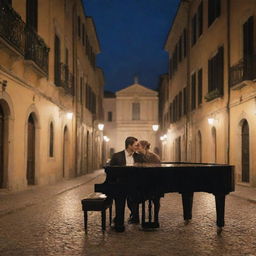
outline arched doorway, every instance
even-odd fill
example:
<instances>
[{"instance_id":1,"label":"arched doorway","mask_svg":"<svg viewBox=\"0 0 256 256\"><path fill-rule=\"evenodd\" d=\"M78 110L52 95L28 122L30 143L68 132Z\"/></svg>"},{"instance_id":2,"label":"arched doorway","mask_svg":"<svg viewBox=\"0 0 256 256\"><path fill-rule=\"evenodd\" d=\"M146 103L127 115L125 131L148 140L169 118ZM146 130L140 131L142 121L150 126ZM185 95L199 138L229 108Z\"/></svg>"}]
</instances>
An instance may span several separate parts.
<instances>
[{"instance_id":1,"label":"arched doorway","mask_svg":"<svg viewBox=\"0 0 256 256\"><path fill-rule=\"evenodd\" d=\"M211 131L212 135L212 162L215 163L216 163L217 159L217 145L216 132L216 128L214 127L213 126Z\"/></svg>"},{"instance_id":2,"label":"arched doorway","mask_svg":"<svg viewBox=\"0 0 256 256\"><path fill-rule=\"evenodd\" d=\"M249 161L250 163L249 145L249 126L247 121L245 119L242 124L241 142L242 158L242 182L246 182L249 183L250 179L249 171L250 165Z\"/></svg>"},{"instance_id":3,"label":"arched doorway","mask_svg":"<svg viewBox=\"0 0 256 256\"><path fill-rule=\"evenodd\" d=\"M5 129L5 116L4 111L1 105L0 106L0 188L3 188L4 186L4 147Z\"/></svg>"},{"instance_id":4,"label":"arched doorway","mask_svg":"<svg viewBox=\"0 0 256 256\"><path fill-rule=\"evenodd\" d=\"M28 119L27 134L27 174L26 176L28 185L34 185L35 183L35 145L36 135L35 137L36 132L35 121L33 115L34 114L30 114Z\"/></svg>"},{"instance_id":5,"label":"arched doorway","mask_svg":"<svg viewBox=\"0 0 256 256\"><path fill-rule=\"evenodd\" d=\"M63 178L67 177L68 165L68 130L67 126L64 127L63 142L63 172L62 174Z\"/></svg>"}]
</instances>

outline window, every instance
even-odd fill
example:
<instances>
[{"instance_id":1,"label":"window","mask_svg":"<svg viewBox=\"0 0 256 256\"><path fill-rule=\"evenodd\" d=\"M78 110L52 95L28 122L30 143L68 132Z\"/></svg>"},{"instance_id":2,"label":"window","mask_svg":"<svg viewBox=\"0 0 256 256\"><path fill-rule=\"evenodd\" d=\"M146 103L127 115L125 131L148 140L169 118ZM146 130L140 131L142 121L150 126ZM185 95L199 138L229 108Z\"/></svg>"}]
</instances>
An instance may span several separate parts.
<instances>
[{"instance_id":1,"label":"window","mask_svg":"<svg viewBox=\"0 0 256 256\"><path fill-rule=\"evenodd\" d=\"M180 92L179 95L179 118L181 118L182 114L182 92Z\"/></svg>"},{"instance_id":2,"label":"window","mask_svg":"<svg viewBox=\"0 0 256 256\"><path fill-rule=\"evenodd\" d=\"M61 62L60 59L60 40L58 36L56 35L55 34L55 38L54 47L55 45L54 52L54 76L55 74L54 78L55 84L56 86L60 86L61 84L60 63Z\"/></svg>"},{"instance_id":3,"label":"window","mask_svg":"<svg viewBox=\"0 0 256 256\"><path fill-rule=\"evenodd\" d=\"M187 45L187 31L185 28L183 31L183 51L184 59L187 55L187 47L186 49Z\"/></svg>"},{"instance_id":4,"label":"window","mask_svg":"<svg viewBox=\"0 0 256 256\"><path fill-rule=\"evenodd\" d=\"M140 120L140 103L132 103L132 120Z\"/></svg>"},{"instance_id":5,"label":"window","mask_svg":"<svg viewBox=\"0 0 256 256\"><path fill-rule=\"evenodd\" d=\"M85 44L85 26L83 23L82 28L82 42L84 46Z\"/></svg>"},{"instance_id":6,"label":"window","mask_svg":"<svg viewBox=\"0 0 256 256\"><path fill-rule=\"evenodd\" d=\"M84 78L80 77L80 95L79 100L81 103L82 105L83 103L83 79Z\"/></svg>"},{"instance_id":7,"label":"window","mask_svg":"<svg viewBox=\"0 0 256 256\"><path fill-rule=\"evenodd\" d=\"M192 19L191 26L192 26L191 29L191 43L192 47L196 42L197 38L197 15L195 14Z\"/></svg>"},{"instance_id":8,"label":"window","mask_svg":"<svg viewBox=\"0 0 256 256\"><path fill-rule=\"evenodd\" d=\"M202 102L202 70L201 68L198 72L198 104L199 106Z\"/></svg>"},{"instance_id":9,"label":"window","mask_svg":"<svg viewBox=\"0 0 256 256\"><path fill-rule=\"evenodd\" d=\"M112 120L112 112L108 112L108 116L107 119L110 123Z\"/></svg>"},{"instance_id":10,"label":"window","mask_svg":"<svg viewBox=\"0 0 256 256\"><path fill-rule=\"evenodd\" d=\"M52 157L53 157L54 145L54 130L52 121L50 125L50 129L49 144L49 156Z\"/></svg>"},{"instance_id":11,"label":"window","mask_svg":"<svg viewBox=\"0 0 256 256\"><path fill-rule=\"evenodd\" d=\"M255 78L255 67L254 48L254 31L253 24L254 26L253 16L251 16L243 25L243 53L244 69L244 73L243 75L245 80L250 80Z\"/></svg>"},{"instance_id":12,"label":"window","mask_svg":"<svg viewBox=\"0 0 256 256\"><path fill-rule=\"evenodd\" d=\"M221 0L208 0L208 27L212 26L211 25L218 16L219 18L221 11Z\"/></svg>"},{"instance_id":13,"label":"window","mask_svg":"<svg viewBox=\"0 0 256 256\"><path fill-rule=\"evenodd\" d=\"M197 16L198 18L198 32L197 30L198 34L198 38L199 37L202 35L203 31L203 2L201 2L198 8Z\"/></svg>"},{"instance_id":14,"label":"window","mask_svg":"<svg viewBox=\"0 0 256 256\"><path fill-rule=\"evenodd\" d=\"M171 79L173 75L173 70L172 59L170 56L169 61L169 78Z\"/></svg>"},{"instance_id":15,"label":"window","mask_svg":"<svg viewBox=\"0 0 256 256\"><path fill-rule=\"evenodd\" d=\"M36 0L27 0L26 5L26 22L29 27L35 29L33 30L37 31L38 25L38 1Z\"/></svg>"},{"instance_id":16,"label":"window","mask_svg":"<svg viewBox=\"0 0 256 256\"><path fill-rule=\"evenodd\" d=\"M194 15L191 22L191 45L193 46L196 42L198 38L202 35L203 31L203 2L201 2L198 8L196 13Z\"/></svg>"},{"instance_id":17,"label":"window","mask_svg":"<svg viewBox=\"0 0 256 256\"><path fill-rule=\"evenodd\" d=\"M77 30L78 34L79 39L81 36L81 23L80 16L78 16L78 21L77 26L78 32Z\"/></svg>"},{"instance_id":18,"label":"window","mask_svg":"<svg viewBox=\"0 0 256 256\"><path fill-rule=\"evenodd\" d=\"M175 50L173 56L173 70L174 72L177 71L178 61L178 48L176 44Z\"/></svg>"},{"instance_id":19,"label":"window","mask_svg":"<svg viewBox=\"0 0 256 256\"><path fill-rule=\"evenodd\" d=\"M179 42L179 57L178 58L180 63L182 60L182 56L183 58L182 53L182 37L180 37Z\"/></svg>"},{"instance_id":20,"label":"window","mask_svg":"<svg viewBox=\"0 0 256 256\"><path fill-rule=\"evenodd\" d=\"M186 115L187 113L187 106L188 108L187 101L187 88L186 86L183 90L183 114Z\"/></svg>"},{"instance_id":21,"label":"window","mask_svg":"<svg viewBox=\"0 0 256 256\"><path fill-rule=\"evenodd\" d=\"M191 80L191 110L194 110L196 107L196 73L194 73L193 75L192 73Z\"/></svg>"},{"instance_id":22,"label":"window","mask_svg":"<svg viewBox=\"0 0 256 256\"><path fill-rule=\"evenodd\" d=\"M209 60L208 61L208 93L214 91L216 91L217 94L214 96L218 96L223 95L223 82L224 76L223 78L224 71L223 73L224 65L224 51L223 47L220 47L218 50L217 54Z\"/></svg>"}]
</instances>

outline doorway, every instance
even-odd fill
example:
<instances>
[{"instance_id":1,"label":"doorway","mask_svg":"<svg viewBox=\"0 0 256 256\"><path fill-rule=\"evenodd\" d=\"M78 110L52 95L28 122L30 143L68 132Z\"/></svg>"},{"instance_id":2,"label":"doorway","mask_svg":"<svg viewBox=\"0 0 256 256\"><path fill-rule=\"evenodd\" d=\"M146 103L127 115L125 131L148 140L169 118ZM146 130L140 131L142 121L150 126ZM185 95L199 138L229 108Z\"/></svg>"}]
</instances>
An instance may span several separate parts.
<instances>
[{"instance_id":1,"label":"doorway","mask_svg":"<svg viewBox=\"0 0 256 256\"><path fill-rule=\"evenodd\" d=\"M31 113L28 119L27 134L27 176L26 174L27 180L27 184L30 185L35 185L35 144L36 140L35 135L36 134L35 121L32 114Z\"/></svg>"}]
</instances>

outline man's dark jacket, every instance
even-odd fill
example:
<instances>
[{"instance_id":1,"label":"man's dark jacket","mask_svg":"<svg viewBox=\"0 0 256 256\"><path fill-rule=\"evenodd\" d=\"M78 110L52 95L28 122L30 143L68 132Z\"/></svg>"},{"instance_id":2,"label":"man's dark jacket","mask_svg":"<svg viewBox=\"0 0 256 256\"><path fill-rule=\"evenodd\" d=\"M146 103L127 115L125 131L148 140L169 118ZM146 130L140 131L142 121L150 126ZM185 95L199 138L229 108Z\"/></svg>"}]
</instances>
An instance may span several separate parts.
<instances>
[{"instance_id":1,"label":"man's dark jacket","mask_svg":"<svg viewBox=\"0 0 256 256\"><path fill-rule=\"evenodd\" d=\"M118 152L114 154L113 155L109 164L111 166L124 166L126 165L125 150ZM142 163L143 161L143 157L142 155L135 152L133 153L134 163Z\"/></svg>"}]
</instances>

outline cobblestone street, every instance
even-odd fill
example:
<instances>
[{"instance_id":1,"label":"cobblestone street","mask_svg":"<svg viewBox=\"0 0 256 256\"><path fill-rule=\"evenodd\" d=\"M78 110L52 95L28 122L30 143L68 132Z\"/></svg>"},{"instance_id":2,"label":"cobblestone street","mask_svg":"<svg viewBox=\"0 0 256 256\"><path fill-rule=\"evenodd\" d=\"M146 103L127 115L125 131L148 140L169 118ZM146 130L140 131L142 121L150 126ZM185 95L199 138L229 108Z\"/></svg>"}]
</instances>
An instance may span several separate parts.
<instances>
[{"instance_id":1,"label":"cobblestone street","mask_svg":"<svg viewBox=\"0 0 256 256\"><path fill-rule=\"evenodd\" d=\"M181 199L178 193L166 194L161 201L160 220L160 228L154 231L142 231L139 225L130 225L126 223L126 231L122 233L117 233L108 226L104 234L101 230L101 220L99 212L89 212L87 233L84 232L83 223L83 213L81 209L81 200L93 191L95 183L102 183L105 179L102 173L83 185L76 186L46 200L37 200L35 204L0 215L0 256L13 255L17 256L52 255L77 255L100 256L182 256L190 255L199 256L213 255L231 256L249 256L256 255L256 203L234 196L227 196L226 203L226 225L221 235L217 235L215 223L215 204L213 195L205 193L195 193L193 209L193 218L190 224L185 226L183 222ZM6 195L0 195L0 203L2 202ZM127 211L126 218L129 216Z\"/></svg>"}]
</instances>

